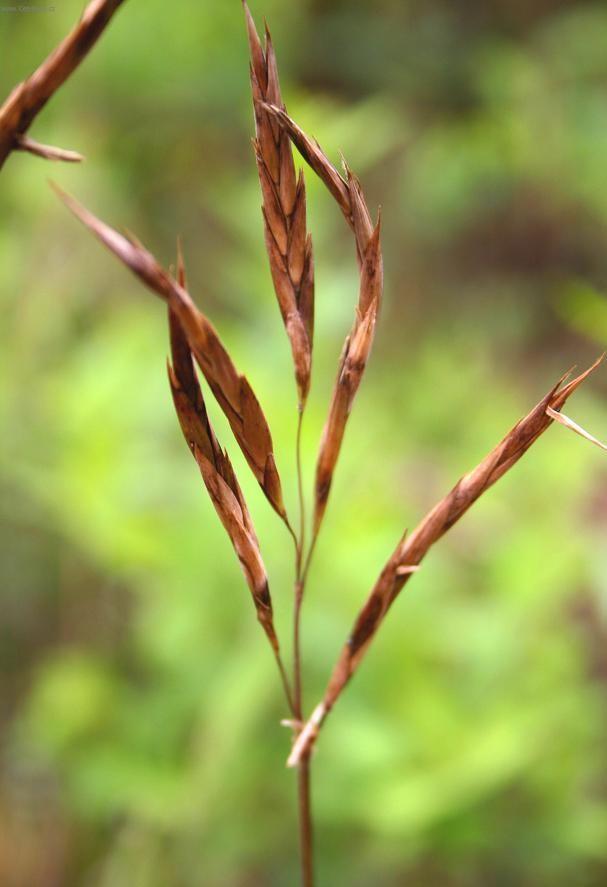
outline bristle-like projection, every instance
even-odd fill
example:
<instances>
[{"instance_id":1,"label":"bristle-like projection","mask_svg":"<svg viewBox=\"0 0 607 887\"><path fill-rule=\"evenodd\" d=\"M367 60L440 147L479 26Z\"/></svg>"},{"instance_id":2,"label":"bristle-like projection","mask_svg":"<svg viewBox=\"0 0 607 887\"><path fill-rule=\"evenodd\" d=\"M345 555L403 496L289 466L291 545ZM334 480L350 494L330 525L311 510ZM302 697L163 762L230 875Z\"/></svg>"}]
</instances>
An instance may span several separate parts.
<instances>
[{"instance_id":1,"label":"bristle-like projection","mask_svg":"<svg viewBox=\"0 0 607 887\"><path fill-rule=\"evenodd\" d=\"M288 115L283 107L274 102L267 102L262 106L284 132L288 135L303 157L322 180L338 204L354 234L360 273L360 288L354 323L342 351L328 416L322 435L316 470L314 518L314 535L317 536L326 509L331 486L348 419L371 351L383 289L383 264L380 240L380 221L374 227L359 181L344 161L345 179L333 166L317 143L308 137Z\"/></svg>"},{"instance_id":2,"label":"bristle-like projection","mask_svg":"<svg viewBox=\"0 0 607 887\"><path fill-rule=\"evenodd\" d=\"M607 445L592 435L573 420L548 406L546 411L548 416L561 424L566 428L572 431L582 437L589 442L601 449L607 452Z\"/></svg>"},{"instance_id":3,"label":"bristle-like projection","mask_svg":"<svg viewBox=\"0 0 607 887\"><path fill-rule=\"evenodd\" d=\"M82 158L74 152L42 145L23 137L35 118L51 97L61 86L78 66L99 38L123 0L92 0L84 11L80 20L68 36L64 39L31 76L14 88L0 109L0 169L12 150L24 150L49 159L71 162Z\"/></svg>"},{"instance_id":4,"label":"bristle-like projection","mask_svg":"<svg viewBox=\"0 0 607 887\"><path fill-rule=\"evenodd\" d=\"M168 307L171 350L171 361L168 366L169 380L176 412L186 441L200 469L205 485L220 519L233 545L252 595L258 618L276 654L280 651L273 621L272 607L267 575L248 509L227 454L219 445L210 423L188 342L176 313ZM180 254L178 264L178 282L185 290L186 284L183 263Z\"/></svg>"},{"instance_id":5,"label":"bristle-like projection","mask_svg":"<svg viewBox=\"0 0 607 887\"><path fill-rule=\"evenodd\" d=\"M195 305L187 290L174 279L141 244L125 237L101 221L71 197L53 185L57 194L80 221L150 289L167 302L177 318L193 355L204 375L216 399L227 418L237 441L249 465L270 503L287 524L288 522L284 505L280 480L274 458L271 434L261 407L247 379L238 372L212 324Z\"/></svg>"},{"instance_id":6,"label":"bristle-like projection","mask_svg":"<svg viewBox=\"0 0 607 887\"><path fill-rule=\"evenodd\" d=\"M58 161L72 163L78 163L83 161L84 157L80 153L68 150L42 144L25 135L15 138L15 143L14 150L26 152L50 161Z\"/></svg>"},{"instance_id":7,"label":"bristle-like projection","mask_svg":"<svg viewBox=\"0 0 607 887\"><path fill-rule=\"evenodd\" d=\"M255 116L256 134L254 145L263 201L262 207L266 245L275 292L285 327L291 344L300 409L305 405L310 385L314 316L314 275L311 237L306 233L306 198L303 174L296 176L289 136L276 122L264 107L266 101L284 110L280 89L275 54L270 35L266 28L265 49L263 48L247 5L244 3L251 58L250 74Z\"/></svg>"},{"instance_id":8,"label":"bristle-like projection","mask_svg":"<svg viewBox=\"0 0 607 887\"><path fill-rule=\"evenodd\" d=\"M560 380L528 415L521 419L477 467L460 479L453 489L434 507L409 536L401 540L380 575L365 604L359 614L332 674L323 699L298 737L288 761L289 766L294 766L309 753L322 723L359 665L389 608L433 544L447 532L478 499L481 495L518 461L527 450L552 423L553 419L547 413L548 408L559 411L567 399L602 362L604 354L588 369L566 385Z\"/></svg>"}]
</instances>

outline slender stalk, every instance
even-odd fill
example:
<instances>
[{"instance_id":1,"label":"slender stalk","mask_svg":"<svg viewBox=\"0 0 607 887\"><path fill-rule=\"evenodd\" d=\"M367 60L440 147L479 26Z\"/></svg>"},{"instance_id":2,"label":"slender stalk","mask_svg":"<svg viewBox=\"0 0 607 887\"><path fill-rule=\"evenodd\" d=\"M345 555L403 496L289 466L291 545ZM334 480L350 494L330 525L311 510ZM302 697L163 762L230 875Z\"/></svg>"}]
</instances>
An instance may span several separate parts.
<instances>
[{"instance_id":1,"label":"slender stalk","mask_svg":"<svg viewBox=\"0 0 607 887\"><path fill-rule=\"evenodd\" d=\"M318 527L313 530L311 541L303 567L301 580L304 587L305 588L310 567L318 537Z\"/></svg>"},{"instance_id":2,"label":"slender stalk","mask_svg":"<svg viewBox=\"0 0 607 887\"><path fill-rule=\"evenodd\" d=\"M296 547L293 641L294 703L296 720L301 723L303 719L302 663L300 637L301 631L301 609L305 586L305 580L303 570L303 558L305 547L305 505L301 450L301 441L304 410L300 404L298 415L296 442L296 464L300 523L298 540ZM313 856L310 757L308 756L298 765L298 810L301 877L302 887L313 887Z\"/></svg>"},{"instance_id":3,"label":"slender stalk","mask_svg":"<svg viewBox=\"0 0 607 887\"><path fill-rule=\"evenodd\" d=\"M301 634L301 609L303 586L298 578L295 583L294 617L293 620L293 650L294 696L296 713L296 717L301 719L303 707L302 700L302 680L301 678L302 664L300 634Z\"/></svg>"},{"instance_id":4,"label":"slender stalk","mask_svg":"<svg viewBox=\"0 0 607 887\"><path fill-rule=\"evenodd\" d=\"M299 407L296 440L296 462L300 522L299 537L296 546L295 587L293 634L293 663L295 706L298 711L297 717L301 718L302 706L301 657L300 635L301 613L301 607L304 589L304 585L302 581L302 566L305 541L305 503L304 499L301 452L301 439L303 419L303 407Z\"/></svg>"},{"instance_id":5,"label":"slender stalk","mask_svg":"<svg viewBox=\"0 0 607 887\"><path fill-rule=\"evenodd\" d=\"M310 758L308 755L298 766L299 829L301 869L302 887L313 887L314 883L313 864L313 843L310 786Z\"/></svg>"},{"instance_id":6,"label":"slender stalk","mask_svg":"<svg viewBox=\"0 0 607 887\"><path fill-rule=\"evenodd\" d=\"M301 444L304 410L304 406L300 405L298 409L298 419L296 441L296 460L298 491L300 525L299 544L299 553L300 557L299 568L301 574L301 560L305 545L305 501L303 487L303 478Z\"/></svg>"},{"instance_id":7,"label":"slender stalk","mask_svg":"<svg viewBox=\"0 0 607 887\"><path fill-rule=\"evenodd\" d=\"M294 718L301 719L301 713L297 714L294 701L294 698L286 671L282 658L279 652L275 652L275 657L284 691L289 710Z\"/></svg>"}]
</instances>

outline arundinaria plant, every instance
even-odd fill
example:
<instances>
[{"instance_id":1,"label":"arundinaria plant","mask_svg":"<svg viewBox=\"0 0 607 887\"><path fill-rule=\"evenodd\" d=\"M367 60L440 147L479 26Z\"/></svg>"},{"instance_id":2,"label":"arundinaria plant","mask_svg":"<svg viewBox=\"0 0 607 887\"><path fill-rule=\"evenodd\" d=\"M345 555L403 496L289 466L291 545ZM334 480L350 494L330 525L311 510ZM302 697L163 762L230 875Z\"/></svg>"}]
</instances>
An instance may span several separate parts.
<instances>
[{"instance_id":1,"label":"arundinaria plant","mask_svg":"<svg viewBox=\"0 0 607 887\"><path fill-rule=\"evenodd\" d=\"M601 363L603 356L576 378L562 377L527 415L520 420L476 467L464 475L410 533L400 539L360 610L337 660L323 697L306 720L303 710L300 641L301 611L309 569L327 505L349 417L371 350L382 297L383 273L379 216L374 223L360 184L344 160L341 172L288 115L281 96L275 52L267 28L263 45L245 3L255 127L254 149L260 183L265 241L276 298L291 347L297 395L296 449L299 510L298 521L292 523L286 511L269 425L254 390L235 365L216 328L198 308L190 295L180 248L175 275L166 269L133 237L119 234L55 186L57 193L77 217L167 306L170 355L168 379L175 409L185 440L200 470L204 484L237 555L258 617L277 663L294 738L287 763L298 771L298 787L302 884L313 885L313 853L310 784L311 755L323 723L360 664L389 609L430 548L451 528L488 488L508 471L555 420L603 448L607 448L560 412L569 397ZM317 458L311 531L307 541L300 445L302 423L311 382L314 326L314 269L312 239L307 232L305 176L295 170L293 146L325 185L352 231L360 281L352 327L344 343ZM227 419L235 439L267 499L293 539L295 557L293 607L292 665L286 667L274 623L270 585L253 521L226 450L221 446L210 424L197 367ZM25 135L35 115L81 60L120 3L93 0L76 29L30 79L16 88L0 111L0 166L12 149L28 150L49 159L74 160L80 155L38 145Z\"/></svg>"}]
</instances>

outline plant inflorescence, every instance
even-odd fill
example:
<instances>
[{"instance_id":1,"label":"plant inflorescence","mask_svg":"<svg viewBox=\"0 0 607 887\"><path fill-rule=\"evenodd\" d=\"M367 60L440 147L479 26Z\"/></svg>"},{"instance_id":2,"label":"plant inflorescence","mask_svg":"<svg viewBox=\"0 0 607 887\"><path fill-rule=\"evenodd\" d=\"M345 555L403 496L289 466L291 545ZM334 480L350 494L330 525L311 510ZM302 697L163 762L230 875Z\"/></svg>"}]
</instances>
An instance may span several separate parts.
<instances>
[{"instance_id":1,"label":"plant inflorescence","mask_svg":"<svg viewBox=\"0 0 607 887\"><path fill-rule=\"evenodd\" d=\"M306 721L302 705L301 612L310 564L326 510L350 414L370 355L383 292L383 268L380 218L373 222L360 183L345 161L341 172L288 114L282 99L274 48L267 28L263 45L245 3L255 124L254 150L260 182L265 241L276 298L291 348L297 395L296 446L299 510L298 521L292 522L287 513L269 425L259 401L246 377L237 369L221 336L190 295L180 248L175 273L165 269L137 239L118 233L58 188L57 193L77 217L167 306L170 355L168 375L174 406L185 440L198 466L207 491L241 565L253 604L278 666L293 731L293 741L287 764L298 769L302 882L308 887L313 883L310 761L321 727L359 665L393 602L432 547L496 481L512 468L555 420L603 448L606 447L561 413L565 402L599 365L603 357L571 381L565 375L474 469L463 476L410 533L400 539L363 605L340 652L323 697ZM312 240L307 230L305 175L295 170L294 147L325 185L351 229L359 272L359 290L352 326L342 350L317 458L310 532L306 533L304 482L301 465L301 429L312 378L314 322L314 266ZM294 575L292 665L286 666L274 621L270 585L253 521L226 450L220 444L210 423L197 367L227 420L236 442L267 499L293 539L295 555ZM51 159L78 159L70 153L38 145L27 138L27 128L53 91L68 77L103 29L122 0L93 0L75 30L37 72L14 91L0 111L0 167L10 150L25 149Z\"/></svg>"}]
</instances>

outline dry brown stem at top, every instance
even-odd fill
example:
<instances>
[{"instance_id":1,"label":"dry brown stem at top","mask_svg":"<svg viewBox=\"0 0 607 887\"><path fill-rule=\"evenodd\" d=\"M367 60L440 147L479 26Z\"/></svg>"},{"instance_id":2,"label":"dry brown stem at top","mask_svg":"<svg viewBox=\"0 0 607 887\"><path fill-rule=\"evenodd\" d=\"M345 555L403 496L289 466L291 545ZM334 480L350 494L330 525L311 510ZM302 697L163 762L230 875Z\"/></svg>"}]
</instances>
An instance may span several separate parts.
<instances>
[{"instance_id":1,"label":"dry brown stem at top","mask_svg":"<svg viewBox=\"0 0 607 887\"><path fill-rule=\"evenodd\" d=\"M176 412L186 441L200 469L205 485L218 515L233 545L252 595L258 618L276 654L280 651L274 623L267 575L250 515L227 453L220 447L210 423L189 345L176 312L169 307L168 311L172 363L168 364L169 380ZM178 264L178 284L186 290L185 272L180 252Z\"/></svg>"},{"instance_id":2,"label":"dry brown stem at top","mask_svg":"<svg viewBox=\"0 0 607 887\"><path fill-rule=\"evenodd\" d=\"M80 20L71 32L27 79L15 87L0 109L0 169L12 150L27 151L49 159L73 162L82 158L80 154L40 144L24 136L39 112L79 65L99 38L123 0L92 0L84 11Z\"/></svg>"},{"instance_id":3,"label":"dry brown stem at top","mask_svg":"<svg viewBox=\"0 0 607 887\"><path fill-rule=\"evenodd\" d=\"M247 379L238 372L212 324L195 305L187 290L174 279L141 244L125 237L97 218L74 199L54 185L55 191L74 215L150 289L166 301L178 319L192 353L204 375L216 399L227 418L237 441L250 467L272 506L288 525L278 472L275 464L271 434L261 407Z\"/></svg>"},{"instance_id":4,"label":"dry brown stem at top","mask_svg":"<svg viewBox=\"0 0 607 887\"><path fill-rule=\"evenodd\" d=\"M303 174L296 176L290 139L263 105L269 103L283 109L275 55L269 32L266 27L265 50L262 46L247 5L244 3L251 58L250 74L255 116L256 136L253 140L263 201L262 207L266 245L275 292L292 351L300 409L305 405L310 385L314 316L314 275L311 237L306 233L306 198Z\"/></svg>"},{"instance_id":5,"label":"dry brown stem at top","mask_svg":"<svg viewBox=\"0 0 607 887\"><path fill-rule=\"evenodd\" d=\"M603 355L586 371L561 388L566 376L558 382L529 414L518 422L514 427L477 467L460 479L453 489L430 511L413 532L399 543L380 575L356 621L334 669L324 696L298 737L288 761L292 767L309 754L322 723L359 665L389 608L432 545L448 531L487 489L491 486L519 460L527 450L553 422L548 410L560 411L567 399L603 361Z\"/></svg>"}]
</instances>

